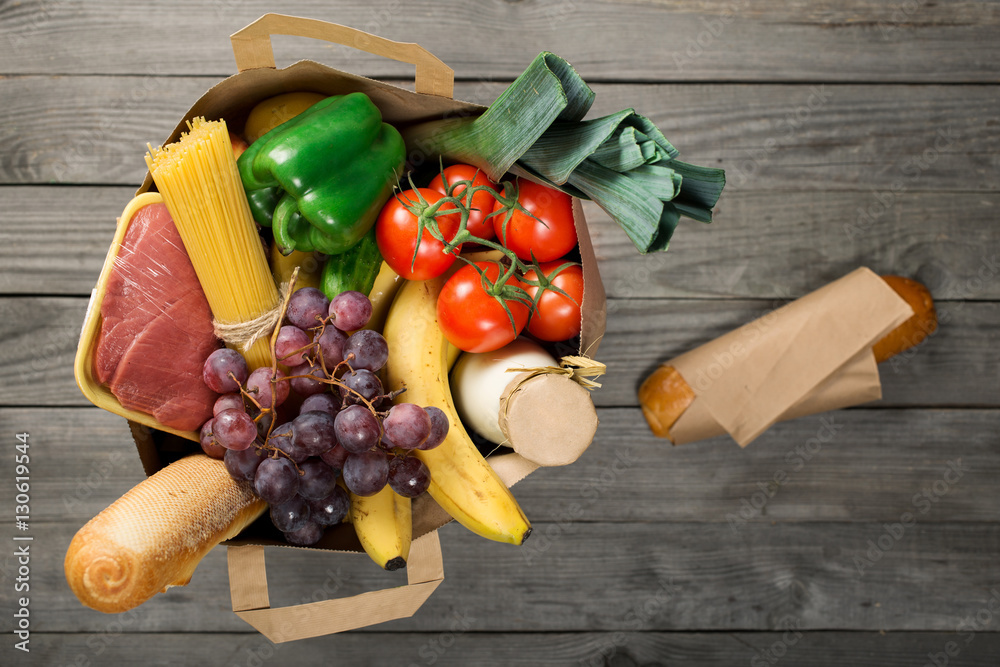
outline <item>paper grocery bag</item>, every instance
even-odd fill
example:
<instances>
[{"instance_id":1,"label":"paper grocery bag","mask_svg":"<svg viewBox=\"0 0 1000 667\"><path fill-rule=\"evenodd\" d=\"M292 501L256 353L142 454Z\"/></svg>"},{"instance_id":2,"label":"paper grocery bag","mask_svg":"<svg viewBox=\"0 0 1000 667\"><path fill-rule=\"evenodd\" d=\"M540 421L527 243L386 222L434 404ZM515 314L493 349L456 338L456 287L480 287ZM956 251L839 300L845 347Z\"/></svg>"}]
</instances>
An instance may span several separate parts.
<instances>
[{"instance_id":1,"label":"paper grocery bag","mask_svg":"<svg viewBox=\"0 0 1000 667\"><path fill-rule=\"evenodd\" d=\"M914 314L910 306L873 271L861 267L846 276L741 327L663 364L675 368L695 393L694 400L670 428L671 439L676 445L729 433L740 446L746 446L776 422L880 399L881 385L871 345Z\"/></svg>"},{"instance_id":2,"label":"paper grocery bag","mask_svg":"<svg viewBox=\"0 0 1000 667\"><path fill-rule=\"evenodd\" d=\"M255 103L282 93L308 91L331 95L360 91L368 95L380 110L384 121L401 126L439 118L479 115L486 107L452 99L453 70L418 45L394 42L350 28L315 20L269 13L231 36L239 73L215 85L193 104L163 144L177 141L192 117L224 118L231 130L239 131ZM276 643L354 629L412 615L443 580L442 556L436 530L452 519L426 494L413 502L413 533L407 586L374 591L349 598L271 609L263 567L265 546L288 546L266 520L257 522L227 544L233 611ZM346 45L416 66L415 92L303 60L280 70L276 68L269 36L274 34L309 37ZM574 215L585 282L579 354L593 357L605 332L606 312L605 294L581 205L574 200ZM129 422L147 476L173 461L196 450L197 434L166 433L150 420ZM515 453L487 458L503 482L509 487L539 467ZM313 550L363 553L352 526L343 524L329 530ZM148 173L137 194L148 191L153 183ZM91 304L90 311L99 314L100 302ZM413 150L408 157L411 162L422 157Z\"/></svg>"}]
</instances>

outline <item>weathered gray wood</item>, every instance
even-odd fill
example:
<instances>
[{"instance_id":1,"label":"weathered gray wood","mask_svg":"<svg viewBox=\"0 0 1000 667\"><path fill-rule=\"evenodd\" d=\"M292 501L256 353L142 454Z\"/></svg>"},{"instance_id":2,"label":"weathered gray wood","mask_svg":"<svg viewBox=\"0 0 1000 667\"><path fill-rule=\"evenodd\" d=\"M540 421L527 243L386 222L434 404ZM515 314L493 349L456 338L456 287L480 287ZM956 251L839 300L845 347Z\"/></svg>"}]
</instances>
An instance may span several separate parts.
<instances>
[{"instance_id":1,"label":"weathered gray wood","mask_svg":"<svg viewBox=\"0 0 1000 667\"><path fill-rule=\"evenodd\" d=\"M599 409L600 425L592 447L571 467L540 470L517 485L515 495L533 521L630 522L685 521L728 524L736 536L747 522L879 521L896 519L904 511L913 511L914 498L943 478L951 462L962 467L961 483L952 486L920 519L924 522L1000 521L1000 490L995 481L1000 472L1000 437L995 428L1000 419L998 410L851 410L779 424L744 451L726 437L677 447L652 436L637 409ZM38 445L32 520L82 525L145 477L124 419L98 409L0 408L0 424L7 433L27 431ZM0 459L0 470L14 477L14 458ZM49 457L45 451L73 452L71 456Z\"/></svg>"},{"instance_id":2,"label":"weathered gray wood","mask_svg":"<svg viewBox=\"0 0 1000 667\"><path fill-rule=\"evenodd\" d=\"M913 350L884 364L881 371L884 384L883 406L997 406L1000 395L1000 353L995 342L1000 320L1000 305L994 302L947 302L939 304L940 330ZM608 331L597 356L610 367L602 389L593 394L596 404L604 406L637 405L636 392L641 382L660 363L762 315L783 301L617 299L609 301ZM73 379L73 364L88 299L57 297L0 298L0 382L8 389L0 405L88 405Z\"/></svg>"},{"instance_id":3,"label":"weathered gray wood","mask_svg":"<svg viewBox=\"0 0 1000 667\"><path fill-rule=\"evenodd\" d=\"M462 617L455 617L455 629L432 635L399 632L351 633L274 646L260 635L207 633L189 634L139 633L122 636L111 631L94 634L32 634L32 657L41 664L70 665L80 656L106 664L124 664L140 658L144 665L247 665L264 664L329 665L331 653L339 663L355 666L416 665L507 667L514 665L698 665L702 667L730 667L744 664L767 665L781 661L818 667L877 664L888 667L914 667L929 661L928 654L944 654L950 665L993 667L1000 648L1000 637L996 633L894 632L801 632L793 627L781 633L663 633L659 632L581 633L471 633L463 631ZM951 642L953 657L943 653Z\"/></svg>"},{"instance_id":4,"label":"weathered gray wood","mask_svg":"<svg viewBox=\"0 0 1000 667\"><path fill-rule=\"evenodd\" d=\"M736 535L723 523L535 523L535 532L523 548L492 543L452 524L441 530L447 578L416 616L377 628L383 630L437 632L449 629L456 614L472 616L470 631L538 632L635 630L635 611L647 608L642 630L776 630L793 620L803 629L952 631L987 605L997 585L993 566L1000 555L1000 527L995 523L925 523L918 516L916 524L896 529L896 521L872 523L747 524ZM275 548L267 552L267 575L272 605L281 606L400 584L400 573L382 573L366 556ZM129 632L245 632L246 624L231 613L224 551L215 548L200 566L188 587L175 588L134 610ZM101 632L115 619L83 607L69 591L62 573L63 554L77 526L64 523L32 525L32 608L38 632ZM0 602L11 609L13 588L0 588Z\"/></svg>"},{"instance_id":5,"label":"weathered gray wood","mask_svg":"<svg viewBox=\"0 0 1000 667\"><path fill-rule=\"evenodd\" d=\"M668 253L640 256L627 236L597 205L587 202L585 209L605 288L611 297L788 298L799 296L864 264L877 272L907 275L924 281L937 299L1000 299L1000 237L995 228L1000 195L938 192L916 192L900 194L892 209L871 223L857 220L856 207L869 205L870 192L817 192L759 193L734 190L724 196L713 225L685 221L678 230ZM0 186L0 294L88 294L98 277L114 231L115 220L134 193L135 187Z\"/></svg>"},{"instance_id":6,"label":"weathered gray wood","mask_svg":"<svg viewBox=\"0 0 1000 667\"><path fill-rule=\"evenodd\" d=\"M97 281L115 231L115 221L134 194L135 187L47 187L9 186L0 189L0 294L89 294Z\"/></svg>"},{"instance_id":7,"label":"weathered gray wood","mask_svg":"<svg viewBox=\"0 0 1000 667\"><path fill-rule=\"evenodd\" d=\"M883 4L868 2L818 2L805 7L775 1L710 5L694 1L633 4L624 12L620 3L549 0L537 3L478 2L474 8L455 2L446 5L379 0L359 5L300 0L280 6L259 0L122 7L111 2L8 2L0 19L0 58L5 73L224 74L236 69L228 36L269 10L335 21L393 39L421 44L456 69L457 77L514 77L542 49L567 57L587 77L635 80L990 81L997 79L996 15L990 2ZM364 74L412 76L411 68L347 49L300 39L275 38L278 64L307 57ZM442 16L459 29L442 30Z\"/></svg>"},{"instance_id":8,"label":"weathered gray wood","mask_svg":"<svg viewBox=\"0 0 1000 667\"><path fill-rule=\"evenodd\" d=\"M0 298L0 384L9 392L2 402L9 405L84 405L88 403L76 385L73 374L73 366L88 300L84 298Z\"/></svg>"},{"instance_id":9,"label":"weathered gray wood","mask_svg":"<svg viewBox=\"0 0 1000 667\"><path fill-rule=\"evenodd\" d=\"M845 220L855 222L857 206L874 207L899 193L927 190L991 191L1000 186L1000 137L991 123L996 123L996 91L992 86L752 85L671 85L595 84L597 98L592 114L606 114L629 106L649 116L676 145L685 161L728 169L729 190L786 191L862 190L867 196L844 212ZM155 145L167 137L183 114L218 79L183 77L163 78L152 76L27 77L0 78L0 96L13 101L0 110L0 183L71 183L139 185L145 172L143 157L147 141ZM455 90L456 98L488 104L504 89L501 83L461 83Z\"/></svg>"},{"instance_id":10,"label":"weathered gray wood","mask_svg":"<svg viewBox=\"0 0 1000 667\"><path fill-rule=\"evenodd\" d=\"M277 7L259 0L136 4L29 0L0 4L0 346L0 433L31 432L31 606L33 654L13 659L34 664L443 664L704 665L765 664L994 665L1000 652L995 567L1000 551L998 414L1000 297L995 223L1000 185L997 89L1000 73L996 2L737 2L718 6L687 0L669 3L551 0L444 5L380 0L358 4L298 0ZM191 582L125 615L105 616L80 606L61 574L63 554L76 529L143 476L123 420L89 406L74 385L71 368L84 309L119 213L144 174L144 144L159 142L207 87L236 71L227 35L267 10L329 19L424 45L456 69L458 98L488 104L540 49L568 57L598 92L595 115L630 105L653 118L690 162L726 167L730 179L713 226L684 223L667 255L639 257L622 232L591 204L586 207L609 295L609 330L600 354L610 371L596 398L602 423L593 447L571 468L538 471L514 489L536 531L522 549L487 542L452 524L442 529L447 579L416 617L359 632L273 647L230 612L224 550L211 552ZM675 448L651 437L635 405L635 389L656 364L862 265L919 278L939 299L942 330L915 352L882 367L885 399L878 404L778 425L744 451L725 438ZM267 573L275 606L397 585L404 575L381 573L363 556L270 549ZM407 80L413 68L311 40L276 37L278 66L306 57L362 74ZM0 553L0 607L15 608L11 550ZM9 456L0 458L0 473L13 477Z\"/></svg>"},{"instance_id":11,"label":"weathered gray wood","mask_svg":"<svg viewBox=\"0 0 1000 667\"><path fill-rule=\"evenodd\" d=\"M904 275L924 282L936 299L980 300L1000 298L1000 238L995 225L1000 198L992 193L975 194L915 191L894 197L889 208L882 208L871 191L841 192L819 189L813 192L768 193L733 190L722 195L713 224L706 225L683 219L667 252L640 256L624 232L591 201L584 205L607 293L617 297L679 296L703 299L721 297L797 298L863 265L880 274Z\"/></svg>"}]
</instances>

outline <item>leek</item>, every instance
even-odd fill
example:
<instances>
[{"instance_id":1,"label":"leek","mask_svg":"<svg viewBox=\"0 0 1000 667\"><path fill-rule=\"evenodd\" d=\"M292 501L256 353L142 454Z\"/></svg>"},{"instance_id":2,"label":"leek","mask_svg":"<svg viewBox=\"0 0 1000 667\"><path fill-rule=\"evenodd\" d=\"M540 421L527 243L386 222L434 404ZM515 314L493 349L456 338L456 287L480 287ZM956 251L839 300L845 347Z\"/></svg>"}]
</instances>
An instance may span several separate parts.
<instances>
[{"instance_id":1,"label":"leek","mask_svg":"<svg viewBox=\"0 0 1000 667\"><path fill-rule=\"evenodd\" d=\"M584 120L596 94L564 59L543 51L481 116L430 121L401 129L410 154L474 164L496 182L508 172L525 175L577 197L596 201L625 231L641 253L665 250L681 216L708 223L725 183L724 170L681 163L678 151L649 119L629 108L597 119Z\"/></svg>"}]
</instances>

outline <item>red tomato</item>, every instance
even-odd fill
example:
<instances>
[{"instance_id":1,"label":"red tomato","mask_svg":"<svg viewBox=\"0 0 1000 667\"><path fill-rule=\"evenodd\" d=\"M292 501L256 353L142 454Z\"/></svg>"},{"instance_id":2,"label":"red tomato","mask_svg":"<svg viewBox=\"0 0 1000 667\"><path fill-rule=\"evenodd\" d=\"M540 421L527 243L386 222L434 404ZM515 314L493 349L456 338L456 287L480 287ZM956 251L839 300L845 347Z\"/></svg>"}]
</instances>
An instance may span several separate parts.
<instances>
[{"instance_id":1,"label":"red tomato","mask_svg":"<svg viewBox=\"0 0 1000 667\"><path fill-rule=\"evenodd\" d=\"M419 205L419 200L412 189L390 198L381 211L376 222L376 238L379 249L386 263L398 274L407 280L427 280L441 275L453 264L461 247L456 248L453 253L445 253L443 243L432 236L426 226L421 235L418 249L417 244L418 218L402 204ZM444 238L450 240L454 238L460 226L460 213L436 217L437 223ZM426 188L420 188L416 190L421 194L428 205L433 205L444 197L440 193ZM444 209L451 210L447 203Z\"/></svg>"},{"instance_id":2,"label":"red tomato","mask_svg":"<svg viewBox=\"0 0 1000 667\"><path fill-rule=\"evenodd\" d=\"M568 266L554 275L555 270L566 262L560 260L539 264L542 275L556 287L562 290L568 297L550 289L545 290L537 301L537 310L532 313L527 326L529 333L544 341L562 341L572 338L581 332L581 309L584 285L582 267L576 264ZM538 286L526 284L525 288L534 300L539 290ZM533 268L524 274L525 281L539 281Z\"/></svg>"},{"instance_id":3,"label":"red tomato","mask_svg":"<svg viewBox=\"0 0 1000 667\"><path fill-rule=\"evenodd\" d=\"M466 265L453 274L444 285L438 299L437 308L438 321L447 339L462 350L469 352L486 352L496 350L514 340L523 329L528 319L529 309L524 303L502 297L514 320L514 329L511 324L511 318L498 299L484 290L479 272L471 265ZM474 265L484 271L489 281L494 284L501 275L500 267L496 262L478 262ZM523 289L524 285L513 275L506 283L506 287Z\"/></svg>"},{"instance_id":4,"label":"red tomato","mask_svg":"<svg viewBox=\"0 0 1000 667\"><path fill-rule=\"evenodd\" d=\"M457 164L446 168L443 172L434 178L428 187L442 194L448 195L447 187L454 187L453 196L460 197L466 188L466 184L454 185L462 181L471 181L473 187L488 186L494 190L498 189L497 184L493 183L482 171L471 165ZM495 197L485 190L477 192L472 196L471 209L466 228L473 235L479 238L489 240L494 238L493 220L486 217L494 211L497 203Z\"/></svg>"},{"instance_id":5,"label":"red tomato","mask_svg":"<svg viewBox=\"0 0 1000 667\"><path fill-rule=\"evenodd\" d=\"M518 177L518 204L535 217L515 209L512 213L504 231L505 214L498 214L492 218L496 235L503 245L514 252L521 260L530 260L533 252L537 261L542 262L554 260L563 256L576 246L577 240L572 208L572 197L559 191Z\"/></svg>"}]
</instances>

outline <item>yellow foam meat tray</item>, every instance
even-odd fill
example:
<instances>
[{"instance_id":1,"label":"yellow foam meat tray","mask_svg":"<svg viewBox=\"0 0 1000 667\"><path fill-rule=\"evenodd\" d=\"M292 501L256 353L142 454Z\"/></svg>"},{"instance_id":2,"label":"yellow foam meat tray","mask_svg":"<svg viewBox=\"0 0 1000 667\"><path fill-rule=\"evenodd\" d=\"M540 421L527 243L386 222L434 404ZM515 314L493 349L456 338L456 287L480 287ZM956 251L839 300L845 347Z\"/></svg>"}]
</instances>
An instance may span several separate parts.
<instances>
[{"instance_id":1,"label":"yellow foam meat tray","mask_svg":"<svg viewBox=\"0 0 1000 667\"><path fill-rule=\"evenodd\" d=\"M132 219L137 211L145 206L164 201L158 192L146 192L135 197L128 203L118 221L115 235L107 254L99 280L92 293L85 317L74 364L75 379L82 393L96 406L134 422L196 441L200 440L199 434L193 431L183 431L165 426L148 413L125 408L106 386L97 381L93 372L93 358L101 323L101 308L106 291L107 284L117 256Z\"/></svg>"}]
</instances>

